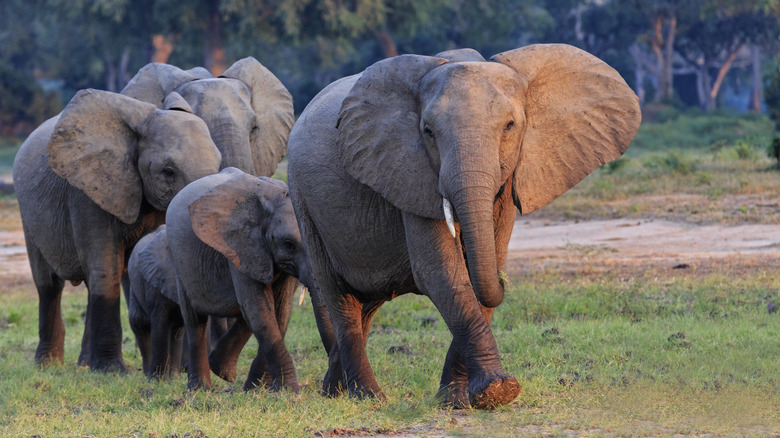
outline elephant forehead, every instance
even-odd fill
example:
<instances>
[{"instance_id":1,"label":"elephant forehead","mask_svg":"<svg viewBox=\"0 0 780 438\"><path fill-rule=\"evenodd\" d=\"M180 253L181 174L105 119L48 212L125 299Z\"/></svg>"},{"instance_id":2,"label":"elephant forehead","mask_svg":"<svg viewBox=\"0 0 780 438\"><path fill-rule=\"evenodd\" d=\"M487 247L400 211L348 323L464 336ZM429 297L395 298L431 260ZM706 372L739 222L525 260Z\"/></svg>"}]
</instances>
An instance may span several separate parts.
<instances>
[{"instance_id":1,"label":"elephant forehead","mask_svg":"<svg viewBox=\"0 0 780 438\"><path fill-rule=\"evenodd\" d=\"M252 96L248 87L242 82L236 79L222 78L214 78L195 81L184 84L177 90L193 107L197 113L198 110L194 107L203 105L213 109L212 107L242 107L251 111L251 100Z\"/></svg>"}]
</instances>

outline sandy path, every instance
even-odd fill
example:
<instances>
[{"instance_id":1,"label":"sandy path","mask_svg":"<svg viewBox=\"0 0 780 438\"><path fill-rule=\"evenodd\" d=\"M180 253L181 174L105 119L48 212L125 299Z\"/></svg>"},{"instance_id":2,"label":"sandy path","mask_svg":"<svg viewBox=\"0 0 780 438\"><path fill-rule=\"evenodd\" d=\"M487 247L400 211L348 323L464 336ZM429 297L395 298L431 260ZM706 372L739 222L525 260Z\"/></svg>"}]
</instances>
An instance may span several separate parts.
<instances>
[{"instance_id":1,"label":"sandy path","mask_svg":"<svg viewBox=\"0 0 780 438\"><path fill-rule=\"evenodd\" d=\"M679 264L726 259L742 258L771 260L780 259L780 225L750 224L733 226L721 225L698 226L676 222L645 220L605 220L581 222L555 222L521 217L515 225L509 248L508 263L510 271L520 266L531 267L547 266L564 263L571 264L597 261L603 263L658 263L671 266ZM20 231L0 231L0 276L30 275L23 235Z\"/></svg>"}]
</instances>

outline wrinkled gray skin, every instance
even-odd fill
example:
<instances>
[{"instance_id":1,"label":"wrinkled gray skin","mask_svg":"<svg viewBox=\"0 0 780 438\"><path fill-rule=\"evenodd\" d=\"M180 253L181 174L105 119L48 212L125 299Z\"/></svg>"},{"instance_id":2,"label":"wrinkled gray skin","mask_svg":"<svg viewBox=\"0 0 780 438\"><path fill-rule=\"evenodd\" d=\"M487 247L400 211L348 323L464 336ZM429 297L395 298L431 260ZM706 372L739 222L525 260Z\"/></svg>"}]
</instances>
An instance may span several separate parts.
<instances>
[{"instance_id":1,"label":"wrinkled gray skin","mask_svg":"<svg viewBox=\"0 0 780 438\"><path fill-rule=\"evenodd\" d=\"M165 225L161 225L158 229L144 236L134 247L128 263L128 274L130 285L127 302L130 325L136 337L136 341L142 355L144 373L150 379L170 376L177 373L181 366L181 352L183 337L183 321L178 303L175 271L169 249Z\"/></svg>"},{"instance_id":2,"label":"wrinkled gray skin","mask_svg":"<svg viewBox=\"0 0 780 438\"><path fill-rule=\"evenodd\" d=\"M140 237L163 222L165 210L175 194L190 182L217 171L222 158L211 139L207 127L201 119L186 111L162 109L119 94L93 90L82 90L74 97L61 114L45 122L24 142L15 159L13 174L33 277L39 294L39 342L35 357L36 363L63 362L64 334L60 303L64 281L85 282L89 291L85 332L79 363L95 370L125 369L121 349L121 328L119 316L120 279L131 249ZM173 93L169 101L182 100Z\"/></svg>"},{"instance_id":3,"label":"wrinkled gray skin","mask_svg":"<svg viewBox=\"0 0 780 438\"><path fill-rule=\"evenodd\" d=\"M270 177L285 154L287 141L294 119L292 97L281 82L267 69L251 56L236 62L218 78L214 78L203 67L185 71L169 64L151 63L141 69L120 93L163 108L165 99L173 90L183 97L182 104L190 107L193 113L203 119L208 127L213 140L222 155L222 168L235 167L253 175Z\"/></svg>"},{"instance_id":4,"label":"wrinkled gray skin","mask_svg":"<svg viewBox=\"0 0 780 438\"><path fill-rule=\"evenodd\" d=\"M209 368L227 381L235 380L235 365L238 355L252 333L258 339L259 348L244 386L245 390L264 385L275 391L285 387L295 391L299 390L292 361L283 341L289 320L292 297L298 278L305 284L309 284L309 265L303 249L287 186L283 182L262 177L255 177L233 168L227 168L216 175L208 176L189 185L174 198L166 214L168 240L177 276L178 298L187 333L189 354L188 388L211 387ZM219 341L214 350L207 358L205 323L208 315L220 317L236 317L236 321Z\"/></svg>"},{"instance_id":5,"label":"wrinkled gray skin","mask_svg":"<svg viewBox=\"0 0 780 438\"><path fill-rule=\"evenodd\" d=\"M519 382L504 371L490 326L493 310L503 300L503 284L498 273L504 269L508 244L517 208L523 215L550 202L603 163L616 159L625 151L639 126L640 114L636 96L614 70L596 58L574 47L563 45L534 45L495 55L489 63L471 49L444 52L434 57L406 55L380 61L361 73L332 83L312 100L293 127L288 146L288 173L291 195L314 276L330 316L317 318L330 363L323 385L324 392L334 396L344 389L354 396L383 396L364 351L372 316L382 303L407 292L425 294L435 304L454 337L444 365L439 394L445 404L490 408L511 402L520 392ZM445 221L444 198L451 202L455 220L452 235Z\"/></svg>"}]
</instances>

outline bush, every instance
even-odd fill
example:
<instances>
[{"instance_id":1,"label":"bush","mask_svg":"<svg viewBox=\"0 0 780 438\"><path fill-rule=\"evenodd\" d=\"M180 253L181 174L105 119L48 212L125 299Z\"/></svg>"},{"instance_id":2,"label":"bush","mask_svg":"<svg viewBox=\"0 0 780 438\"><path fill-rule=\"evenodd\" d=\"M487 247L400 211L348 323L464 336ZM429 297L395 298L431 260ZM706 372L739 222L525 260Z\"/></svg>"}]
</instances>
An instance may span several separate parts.
<instances>
[{"instance_id":1,"label":"bush","mask_svg":"<svg viewBox=\"0 0 780 438\"><path fill-rule=\"evenodd\" d=\"M33 78L17 70L10 64L0 61L0 108L0 134L8 135L25 136L44 121L58 112L62 109L62 104L56 93L45 93L37 84Z\"/></svg>"}]
</instances>

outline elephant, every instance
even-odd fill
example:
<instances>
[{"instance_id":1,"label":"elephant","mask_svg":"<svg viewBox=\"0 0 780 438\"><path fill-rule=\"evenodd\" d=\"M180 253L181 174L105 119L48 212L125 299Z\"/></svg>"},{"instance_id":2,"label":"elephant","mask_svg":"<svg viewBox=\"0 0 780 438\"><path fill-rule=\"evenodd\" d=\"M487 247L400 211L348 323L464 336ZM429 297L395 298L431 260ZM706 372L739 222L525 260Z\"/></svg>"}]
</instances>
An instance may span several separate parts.
<instances>
[{"instance_id":1,"label":"elephant","mask_svg":"<svg viewBox=\"0 0 780 438\"><path fill-rule=\"evenodd\" d=\"M490 324L494 309L503 300L507 246L518 209L523 216L549 203L598 167L621 156L636 134L641 118L638 99L616 71L592 55L569 45L543 44L523 47L497 54L489 62L473 49L457 49L432 56L404 55L379 61L360 73L340 79L326 87L308 104L293 128L288 145L288 178L292 199L313 276L329 316L319 325L330 360L322 391L333 396L346 389L350 395L384 397L366 356L365 347L372 317L381 304L409 291L430 297L454 336L444 364L438 395L444 404L488 409L509 403L521 392L520 383L503 369Z\"/></svg>"},{"instance_id":2,"label":"elephant","mask_svg":"<svg viewBox=\"0 0 780 438\"><path fill-rule=\"evenodd\" d=\"M261 385L274 390L287 389L299 391L292 359L283 342L290 316L293 291L299 280L306 286L310 281L310 268L302 244L287 185L281 181L250 175L236 168L226 168L218 174L205 177L189 185L174 198L166 214L166 231L177 279L178 299L187 335L189 356L188 388L211 388L210 369L223 379L233 382L237 357L250 336L254 334L260 344L244 387L245 391ZM207 357L205 326L208 315L220 317L235 317L236 321Z\"/></svg>"},{"instance_id":3,"label":"elephant","mask_svg":"<svg viewBox=\"0 0 780 438\"><path fill-rule=\"evenodd\" d=\"M247 57L236 62L218 78L214 78L206 69L199 67L185 71L169 64L151 63L141 68L120 93L161 107L166 95L176 90L191 106L194 114L203 119L208 127L213 140L223 157L221 168L234 167L254 175L271 177L285 153L288 136L294 121L292 97L282 83L266 68L253 57Z\"/></svg>"},{"instance_id":4,"label":"elephant","mask_svg":"<svg viewBox=\"0 0 780 438\"><path fill-rule=\"evenodd\" d=\"M63 361L65 332L60 304L65 279L75 284L85 282L89 291L85 332L79 363L98 371L126 370L121 351L121 335L119 289L127 255L141 236L163 222L165 210L175 194L191 181L218 172L222 156L211 139L206 123L192 113L191 108L177 92L165 96L163 108L115 93L88 89L79 91L60 114L44 122L22 144L13 164L13 175L32 274L39 297L39 340L34 361L40 365Z\"/></svg>"},{"instance_id":5,"label":"elephant","mask_svg":"<svg viewBox=\"0 0 780 438\"><path fill-rule=\"evenodd\" d=\"M138 241L129 258L128 265L129 288L127 301L129 321L142 355L143 372L149 379L168 376L177 373L181 366L181 353L183 337L183 321L178 303L176 276L169 248L165 224L147 234Z\"/></svg>"}]
</instances>

